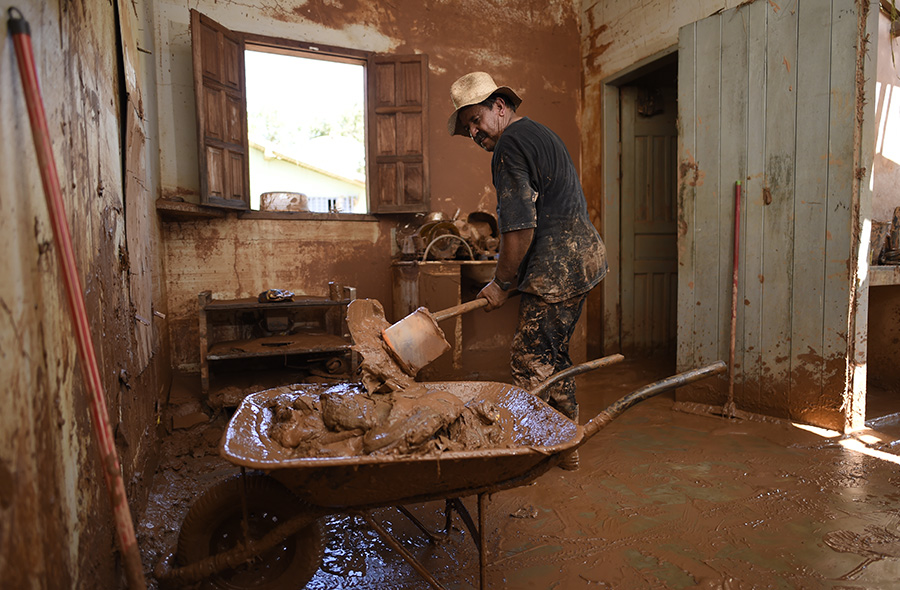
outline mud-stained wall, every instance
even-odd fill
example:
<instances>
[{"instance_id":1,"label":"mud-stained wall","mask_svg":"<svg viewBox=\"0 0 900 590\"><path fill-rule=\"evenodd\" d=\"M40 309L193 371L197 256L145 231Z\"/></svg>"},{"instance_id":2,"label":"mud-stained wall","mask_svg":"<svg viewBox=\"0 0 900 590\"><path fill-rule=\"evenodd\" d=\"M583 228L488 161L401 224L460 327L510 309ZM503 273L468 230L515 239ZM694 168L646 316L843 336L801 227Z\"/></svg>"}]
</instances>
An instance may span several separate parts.
<instances>
[{"instance_id":1,"label":"mud-stained wall","mask_svg":"<svg viewBox=\"0 0 900 590\"><path fill-rule=\"evenodd\" d=\"M60 271L14 51L4 18L0 30L0 247L0 384L0 514L0 584L8 588L112 588L121 586L110 506L93 431L88 395L83 384ZM23 0L16 4L30 24L39 80L93 340L133 516L145 500L156 438L156 407L167 378L168 364L162 320L154 315L136 320L130 288L128 237L148 245L147 269L153 274L159 259L154 216L137 236L127 236L126 211L131 204L124 197L116 2ZM163 300L158 272L149 283L146 300ZM137 355L139 337L147 345L144 356Z\"/></svg>"},{"instance_id":2,"label":"mud-stained wall","mask_svg":"<svg viewBox=\"0 0 900 590\"><path fill-rule=\"evenodd\" d=\"M519 113L551 126L562 137L577 163L580 150L579 118L581 77L578 12L574 0L530 1L507 3L444 0L384 2L304 2L203 0L190 5L223 25L239 31L367 51L399 54L424 53L429 61L427 141L430 147L431 209L452 217L458 210L463 218L471 211L495 211L495 199L490 176L490 155L465 139L447 135L446 123L451 111L448 88L456 78L472 70L489 71L499 83L514 87L525 98ZM391 231L410 217L382 217L375 221L257 220L230 218L167 224L167 264L175 365L189 370L197 360L196 319L198 291L210 289L219 298L256 295L265 288L288 288L298 293L322 295L329 280L358 287L358 296L380 299L392 320L390 262L393 248ZM157 68L159 117L160 197L177 196L196 203L199 184L188 6L181 2L156 3ZM507 351L498 356L499 363L508 363Z\"/></svg>"},{"instance_id":3,"label":"mud-stained wall","mask_svg":"<svg viewBox=\"0 0 900 590\"><path fill-rule=\"evenodd\" d=\"M874 88L873 52L857 51L862 39L873 39L877 2L846 0L836 3L796 0L792 2L656 2L635 11L613 2L583 2L583 55L585 74L585 107L583 119L583 161L590 194L600 196L601 227L619 212L604 210L607 190L619 190L604 177L603 164L611 165L615 158L603 157L604 132L616 123L604 120L604 103L616 98L615 80L679 46L679 28L697 21L694 51L687 61L679 54L679 149L681 156L679 223L678 365L681 369L729 357L734 180L744 180L744 206L735 370L735 397L738 407L840 429L861 425L864 387L854 369L865 362L866 285L857 281L857 255L871 204L868 188L874 127L868 107ZM713 387L696 388L688 397L693 401L725 403L726 378ZM605 322L618 321L613 310Z\"/></svg>"},{"instance_id":4,"label":"mud-stained wall","mask_svg":"<svg viewBox=\"0 0 900 590\"><path fill-rule=\"evenodd\" d=\"M261 219L240 219L232 213L228 218L211 223L206 221L167 223L165 227L166 266L169 283L171 330L178 335L172 342L173 365L190 370L196 369L199 363L198 324L198 293L211 289L213 298L254 297L264 290L272 288L290 289L306 295L328 296L328 281L357 288L360 297L372 297L388 303L391 299L389 287L375 269L383 268L388 274L390 262L389 232L381 232L377 221L328 221L310 222Z\"/></svg>"},{"instance_id":5,"label":"mud-stained wall","mask_svg":"<svg viewBox=\"0 0 900 590\"><path fill-rule=\"evenodd\" d=\"M599 98L599 86L604 79L611 77L650 57L677 45L679 29L685 25L697 21L722 10L734 7L745 2L733 0L702 0L687 3L676 0L653 0L643 3L638 10L632 5L611 0L592 1L586 0L582 2L582 55L584 62L584 79L586 91L590 88L595 97Z\"/></svg>"}]
</instances>

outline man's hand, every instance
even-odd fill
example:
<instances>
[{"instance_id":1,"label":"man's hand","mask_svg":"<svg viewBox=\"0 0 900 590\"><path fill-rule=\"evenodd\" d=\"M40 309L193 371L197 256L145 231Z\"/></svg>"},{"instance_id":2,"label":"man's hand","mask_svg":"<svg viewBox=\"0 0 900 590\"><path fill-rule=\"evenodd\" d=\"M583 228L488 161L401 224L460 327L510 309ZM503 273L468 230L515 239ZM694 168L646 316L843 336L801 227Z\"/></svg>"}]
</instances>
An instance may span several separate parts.
<instances>
[{"instance_id":1,"label":"man's hand","mask_svg":"<svg viewBox=\"0 0 900 590\"><path fill-rule=\"evenodd\" d=\"M534 228L529 228L503 233L501 234L498 261L494 277L499 277L501 281L509 281L514 288L517 284L517 273L521 262L530 247L534 234ZM512 288L508 291L504 291L493 279L478 293L478 298L488 299L488 305L483 309L490 311L501 306L516 289Z\"/></svg>"},{"instance_id":2,"label":"man's hand","mask_svg":"<svg viewBox=\"0 0 900 590\"><path fill-rule=\"evenodd\" d=\"M483 309L486 311L491 311L500 307L509 298L510 292L502 289L492 279L479 293L477 298L483 298L488 300L488 305Z\"/></svg>"}]
</instances>

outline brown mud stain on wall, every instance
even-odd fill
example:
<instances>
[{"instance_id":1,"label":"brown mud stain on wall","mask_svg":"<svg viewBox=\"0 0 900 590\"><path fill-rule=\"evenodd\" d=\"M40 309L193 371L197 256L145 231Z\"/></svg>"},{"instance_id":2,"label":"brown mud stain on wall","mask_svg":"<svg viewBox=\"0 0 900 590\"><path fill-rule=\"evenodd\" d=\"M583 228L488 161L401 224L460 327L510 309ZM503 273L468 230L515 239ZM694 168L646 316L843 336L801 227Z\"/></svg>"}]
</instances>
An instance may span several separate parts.
<instances>
[{"instance_id":1,"label":"brown mud stain on wall","mask_svg":"<svg viewBox=\"0 0 900 590\"><path fill-rule=\"evenodd\" d=\"M591 11L587 11L585 14L588 22L587 32L585 36L587 40L587 46L590 48L594 48L597 44L596 42L598 37L609 30L609 25L605 24L597 25L595 13Z\"/></svg>"},{"instance_id":2,"label":"brown mud stain on wall","mask_svg":"<svg viewBox=\"0 0 900 590\"><path fill-rule=\"evenodd\" d=\"M584 63L592 66L598 63L599 57L615 44L613 40L607 43L599 43L598 40L611 28L606 23L597 25L594 11L589 10L584 13L587 19L588 24L587 31L582 41L583 47L582 51Z\"/></svg>"},{"instance_id":3,"label":"brown mud stain on wall","mask_svg":"<svg viewBox=\"0 0 900 590\"><path fill-rule=\"evenodd\" d=\"M309 0L305 3L290 10L290 15L315 22L324 26L338 29L351 25L382 26L386 23L391 23L396 21L399 14L395 6L393 11L382 2L359 0ZM285 19L284 13L279 14L278 9L270 9L272 18Z\"/></svg>"},{"instance_id":4,"label":"brown mud stain on wall","mask_svg":"<svg viewBox=\"0 0 900 590\"><path fill-rule=\"evenodd\" d=\"M677 217L676 221L678 238L677 243L678 251L677 255L680 265L686 253L684 239L687 235L689 228L688 220L684 216L686 207L689 200L693 200L692 188L702 186L705 172L701 170L691 154L685 149L687 157L679 163L678 172Z\"/></svg>"},{"instance_id":5,"label":"brown mud stain on wall","mask_svg":"<svg viewBox=\"0 0 900 590\"><path fill-rule=\"evenodd\" d=\"M160 190L160 198L167 200L194 202L199 202L199 195L196 190L182 187L168 187Z\"/></svg>"},{"instance_id":6,"label":"brown mud stain on wall","mask_svg":"<svg viewBox=\"0 0 900 590\"><path fill-rule=\"evenodd\" d=\"M584 58L591 61L595 61L601 57L609 48L613 46L613 42L603 44L596 47L589 53Z\"/></svg>"},{"instance_id":7,"label":"brown mud stain on wall","mask_svg":"<svg viewBox=\"0 0 900 590\"><path fill-rule=\"evenodd\" d=\"M683 184L692 187L698 187L703 185L703 181L706 173L700 169L698 164L689 151L686 150L686 159L682 160L679 166L679 185Z\"/></svg>"},{"instance_id":8,"label":"brown mud stain on wall","mask_svg":"<svg viewBox=\"0 0 900 590\"><path fill-rule=\"evenodd\" d=\"M187 369L199 363L198 318L198 293L209 289L215 299L253 298L266 289L287 289L298 295L325 296L328 292L328 283L332 281L347 287L356 287L358 296L391 302L390 253L390 235L381 222L348 222L301 220L253 220L230 216L225 219L166 224L164 229L166 242L169 306L167 320L172 331L172 362L175 367Z\"/></svg>"},{"instance_id":9,"label":"brown mud stain on wall","mask_svg":"<svg viewBox=\"0 0 900 590\"><path fill-rule=\"evenodd\" d=\"M838 431L844 431L844 422L841 411L843 387L835 389L826 387L822 369L828 363L820 354L812 351L795 357L791 372L791 391L788 404L791 418L805 423L828 427ZM843 363L842 357L839 361Z\"/></svg>"},{"instance_id":10,"label":"brown mud stain on wall","mask_svg":"<svg viewBox=\"0 0 900 590\"><path fill-rule=\"evenodd\" d=\"M6 195L17 201L33 200L26 238L6 253L17 260L21 275L8 277L20 283L26 299L11 298L8 311L18 324L19 341L3 355L10 387L5 406L16 415L4 423L16 426L2 435L8 454L3 468L14 475L0 494L4 525L0 525L0 577L9 587L25 587L40 583L47 587L117 587L115 541L109 500L98 459L89 397L78 369L71 321L42 192ZM144 434L157 389L156 383L129 398L123 390L137 383L127 376L137 374L133 350L135 322L129 296L127 254L124 236L116 46L114 9L111 3L71 2L27 3L21 7L35 34L32 41L66 209L94 347L98 359L110 418L125 431ZM17 125L0 125L7 140L6 129L28 127L17 70L2 68L13 83L3 89L3 98L10 97ZM147 446L141 455L135 438L119 448L125 479L139 478L149 455ZM23 147L20 154L6 162L26 179L38 178L32 149ZM128 498L138 506L143 499L139 495Z\"/></svg>"},{"instance_id":11,"label":"brown mud stain on wall","mask_svg":"<svg viewBox=\"0 0 900 590\"><path fill-rule=\"evenodd\" d=\"M788 373L783 375L783 364L792 360L787 358L776 359L774 365L762 358L758 371L746 372L739 370L735 378L734 401L739 410L823 427L843 432L846 427L842 413L843 371L839 380L823 378L822 366L826 367L826 374L846 365L843 356L825 360L821 355L811 353L800 356L797 363L791 365ZM726 376L679 388L677 395L677 401L721 406L727 401L728 381Z\"/></svg>"}]
</instances>

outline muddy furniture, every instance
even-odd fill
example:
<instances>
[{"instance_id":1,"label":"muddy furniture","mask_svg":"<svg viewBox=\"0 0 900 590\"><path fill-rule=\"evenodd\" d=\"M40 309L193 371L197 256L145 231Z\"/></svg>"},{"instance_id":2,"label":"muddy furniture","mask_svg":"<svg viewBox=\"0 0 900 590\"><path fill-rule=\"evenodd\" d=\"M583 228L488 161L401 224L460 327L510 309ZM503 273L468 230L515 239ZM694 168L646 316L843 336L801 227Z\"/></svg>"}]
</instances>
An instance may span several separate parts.
<instances>
[{"instance_id":1,"label":"muddy furniture","mask_svg":"<svg viewBox=\"0 0 900 590\"><path fill-rule=\"evenodd\" d=\"M211 489L192 506L182 526L174 562L169 556L156 564L155 577L167 583L184 584L206 580L206 587L231 589L269 587L290 581L291 587L302 587L317 572L322 554L322 532L316 520L328 515L342 513L358 516L419 573L431 588L445 588L372 514L373 509L392 505L409 518L432 540L437 539L403 505L446 499L448 530L452 509L459 514L479 551L479 588L485 588L487 557L484 514L489 494L527 484L545 473L631 406L669 390L724 372L727 366L720 361L652 383L616 401L583 426L576 424L531 393L507 384L491 382L459 382L425 383L427 389L449 391L465 403L478 403L486 398L504 407L510 418L502 424L515 442L511 446L418 455L374 455L327 457L292 457L289 449L272 444L267 431L272 419L269 401L285 391L281 388L254 393L246 398L232 418L219 449L224 458L242 468L242 475ZM608 357L559 372L544 383L583 372L584 365L602 366ZM474 520L459 498L477 495L477 514Z\"/></svg>"},{"instance_id":2,"label":"muddy furniture","mask_svg":"<svg viewBox=\"0 0 900 590\"><path fill-rule=\"evenodd\" d=\"M199 336L201 384L204 395L212 398L218 389L233 384L236 380L234 369L240 366L242 379L275 378L279 370L294 367L315 367L327 373L349 373L355 365L351 348L351 339L345 320L347 304L356 298L356 288L344 287L332 282L328 286L328 297L296 295L289 301L258 302L258 298L228 299L213 299L210 290L199 293Z\"/></svg>"}]
</instances>

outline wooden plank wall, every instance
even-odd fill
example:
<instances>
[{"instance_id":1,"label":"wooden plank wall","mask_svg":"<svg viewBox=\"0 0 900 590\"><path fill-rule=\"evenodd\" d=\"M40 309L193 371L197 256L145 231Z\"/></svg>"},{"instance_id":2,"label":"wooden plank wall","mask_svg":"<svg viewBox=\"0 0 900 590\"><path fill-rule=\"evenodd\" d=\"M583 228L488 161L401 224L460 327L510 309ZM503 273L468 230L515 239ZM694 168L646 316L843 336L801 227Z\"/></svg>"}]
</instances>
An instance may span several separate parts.
<instances>
[{"instance_id":1,"label":"wooden plank wall","mask_svg":"<svg viewBox=\"0 0 900 590\"><path fill-rule=\"evenodd\" d=\"M150 314L151 296L161 282L159 241L153 218L146 216L156 195L149 186L136 186L152 177L144 168L140 144L125 143L120 67L127 78L129 100L149 81L132 67L142 59L154 60L153 51L138 52L138 32L146 29L145 2L62 2L54 0L22 0L15 3L30 25L30 40L60 186L91 333L132 517L136 520L144 507L157 460L160 429L157 417L168 388L169 363L163 319ZM97 447L89 394L83 382L73 328L33 141L23 89L11 39L0 46L0 283L0 430L0 585L4 588L119 588L123 579L111 509ZM123 157L135 164L125 173Z\"/></svg>"},{"instance_id":2,"label":"wooden plank wall","mask_svg":"<svg viewBox=\"0 0 900 590\"><path fill-rule=\"evenodd\" d=\"M847 333L854 307L854 254L859 208L854 161L856 90L854 81L857 56L858 4L851 0L795 0L783 3L753 2L681 28L679 47L679 115L681 131L679 150L679 309L678 368L686 369L729 357L734 219L734 185L739 179L743 185L734 398L738 408L843 429L846 421L842 408L852 367L847 360L853 349L852 333ZM727 377L713 384L682 390L678 400L720 404L726 402Z\"/></svg>"},{"instance_id":3,"label":"wooden plank wall","mask_svg":"<svg viewBox=\"0 0 900 590\"><path fill-rule=\"evenodd\" d=\"M142 372L149 365L152 355L159 351L160 341L158 316L154 316L154 300L160 306L160 293L154 291L154 278L160 274L154 254L157 246L148 236L158 236L154 203L149 190L150 163L147 150L147 121L143 115L143 91L141 83L144 77L138 51L138 25L134 6L124 0L118 0L118 9L125 88L127 99L125 126L126 149L125 160L125 227L128 252L128 281L130 301L135 315L134 344L135 364L138 372Z\"/></svg>"}]
</instances>

